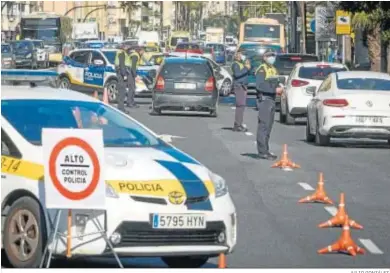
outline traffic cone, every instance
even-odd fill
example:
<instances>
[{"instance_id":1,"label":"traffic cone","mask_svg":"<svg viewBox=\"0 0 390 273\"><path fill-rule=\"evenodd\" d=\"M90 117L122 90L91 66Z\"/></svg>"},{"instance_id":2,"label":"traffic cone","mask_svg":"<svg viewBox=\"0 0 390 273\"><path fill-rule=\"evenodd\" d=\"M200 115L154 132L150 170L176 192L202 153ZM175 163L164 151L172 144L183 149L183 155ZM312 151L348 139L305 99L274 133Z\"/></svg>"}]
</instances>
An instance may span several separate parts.
<instances>
[{"instance_id":1,"label":"traffic cone","mask_svg":"<svg viewBox=\"0 0 390 273\"><path fill-rule=\"evenodd\" d=\"M224 253L221 253L219 256L218 264L218 268L226 268L226 257Z\"/></svg>"},{"instance_id":2,"label":"traffic cone","mask_svg":"<svg viewBox=\"0 0 390 273\"><path fill-rule=\"evenodd\" d=\"M288 157L287 144L284 144L283 149L283 153L281 158L282 159L272 165L272 168L280 168L284 169L289 168L299 168L301 167L297 164L291 161Z\"/></svg>"},{"instance_id":3,"label":"traffic cone","mask_svg":"<svg viewBox=\"0 0 390 273\"><path fill-rule=\"evenodd\" d=\"M99 99L98 92L95 90L93 94L93 96L95 99Z\"/></svg>"},{"instance_id":4,"label":"traffic cone","mask_svg":"<svg viewBox=\"0 0 390 273\"><path fill-rule=\"evenodd\" d=\"M345 208L345 198L344 193L340 193L340 199L339 208L337 214L329 220L318 225L319 228L333 227L338 226L342 226L344 222L347 215ZM349 226L356 229L363 229L363 226L350 219L349 222Z\"/></svg>"},{"instance_id":5,"label":"traffic cone","mask_svg":"<svg viewBox=\"0 0 390 273\"><path fill-rule=\"evenodd\" d=\"M324 188L324 181L323 174L324 173L320 172L318 178L318 185L316 190L315 193L299 200L299 203L316 202L326 203L329 204L333 204L333 201L328 197L326 192Z\"/></svg>"},{"instance_id":6,"label":"traffic cone","mask_svg":"<svg viewBox=\"0 0 390 273\"><path fill-rule=\"evenodd\" d=\"M109 104L108 95L108 93L107 88L104 88L103 97L103 102L107 104Z\"/></svg>"},{"instance_id":7,"label":"traffic cone","mask_svg":"<svg viewBox=\"0 0 390 273\"><path fill-rule=\"evenodd\" d=\"M334 252L344 252L348 253L353 256L355 256L358 254L364 254L365 250L356 245L352 238L351 237L349 223L349 218L347 214L343 226L343 230L341 235L338 241L328 246L318 250L318 254L324 254Z\"/></svg>"}]
</instances>

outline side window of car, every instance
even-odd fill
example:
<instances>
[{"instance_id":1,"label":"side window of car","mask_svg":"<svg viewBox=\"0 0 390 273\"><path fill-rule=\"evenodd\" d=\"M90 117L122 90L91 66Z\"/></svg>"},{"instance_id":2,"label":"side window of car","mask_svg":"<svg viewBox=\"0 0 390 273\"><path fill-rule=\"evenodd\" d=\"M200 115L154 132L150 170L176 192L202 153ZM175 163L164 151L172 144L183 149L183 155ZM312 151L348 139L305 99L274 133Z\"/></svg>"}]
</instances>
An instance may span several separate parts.
<instances>
[{"instance_id":1,"label":"side window of car","mask_svg":"<svg viewBox=\"0 0 390 273\"><path fill-rule=\"evenodd\" d=\"M17 148L16 146L2 128L1 131L1 155L3 156L7 156L17 158L21 158L22 156L20 152Z\"/></svg>"},{"instance_id":2,"label":"side window of car","mask_svg":"<svg viewBox=\"0 0 390 273\"><path fill-rule=\"evenodd\" d=\"M320 87L318 91L320 93L326 92L330 90L331 84L331 76L328 76L323 82Z\"/></svg>"},{"instance_id":3,"label":"side window of car","mask_svg":"<svg viewBox=\"0 0 390 273\"><path fill-rule=\"evenodd\" d=\"M81 63L79 64L87 65L89 60L89 51L76 51L78 52L73 52L70 56L70 58L76 62Z\"/></svg>"},{"instance_id":4,"label":"side window of car","mask_svg":"<svg viewBox=\"0 0 390 273\"><path fill-rule=\"evenodd\" d=\"M92 64L97 60L99 60L103 61L105 67L106 63L103 56L102 55L102 54L96 51L92 51L91 65Z\"/></svg>"}]
</instances>

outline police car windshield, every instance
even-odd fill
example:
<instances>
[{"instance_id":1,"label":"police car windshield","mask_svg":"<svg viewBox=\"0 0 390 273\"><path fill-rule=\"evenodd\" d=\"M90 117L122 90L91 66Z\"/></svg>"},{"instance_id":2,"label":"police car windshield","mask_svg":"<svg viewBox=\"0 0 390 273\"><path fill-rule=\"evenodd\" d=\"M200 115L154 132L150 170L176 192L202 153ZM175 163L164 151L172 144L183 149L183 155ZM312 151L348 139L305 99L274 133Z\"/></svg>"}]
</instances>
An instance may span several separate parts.
<instances>
[{"instance_id":1,"label":"police car windshield","mask_svg":"<svg viewBox=\"0 0 390 273\"><path fill-rule=\"evenodd\" d=\"M2 115L26 140L35 145L41 145L41 136L43 128L56 128L69 129L73 128L96 129L101 129L103 132L104 143L105 147L146 147L157 146L163 144L159 139L154 136L141 126L129 118L115 110L101 103L95 102L69 101L61 100L2 100L1 104L2 108Z\"/></svg>"},{"instance_id":2,"label":"police car windshield","mask_svg":"<svg viewBox=\"0 0 390 273\"><path fill-rule=\"evenodd\" d=\"M103 51L103 53L106 57L108 61L112 64L116 63L115 62L116 52L118 51Z\"/></svg>"}]
</instances>

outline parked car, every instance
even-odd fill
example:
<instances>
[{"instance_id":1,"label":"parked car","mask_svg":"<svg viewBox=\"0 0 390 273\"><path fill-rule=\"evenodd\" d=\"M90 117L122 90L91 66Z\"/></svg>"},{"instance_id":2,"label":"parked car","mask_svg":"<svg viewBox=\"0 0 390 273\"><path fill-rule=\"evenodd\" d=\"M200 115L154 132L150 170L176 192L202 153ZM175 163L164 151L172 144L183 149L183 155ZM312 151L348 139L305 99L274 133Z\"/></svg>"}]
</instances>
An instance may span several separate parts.
<instances>
[{"instance_id":1,"label":"parked car","mask_svg":"<svg viewBox=\"0 0 390 273\"><path fill-rule=\"evenodd\" d=\"M195 111L208 112L213 117L217 116L218 99L219 95L216 83L215 73L208 60L203 58L181 57L175 57L171 58L165 58L164 62L157 76L156 83L152 92L152 114L157 115L161 114L163 110L174 111Z\"/></svg>"},{"instance_id":2,"label":"parked car","mask_svg":"<svg viewBox=\"0 0 390 273\"><path fill-rule=\"evenodd\" d=\"M215 50L211 47L205 47L203 50L203 56L212 60L215 60L214 51Z\"/></svg>"},{"instance_id":3,"label":"parked car","mask_svg":"<svg viewBox=\"0 0 390 273\"><path fill-rule=\"evenodd\" d=\"M15 57L15 66L16 68L23 67L34 69L38 68L37 51L37 50L34 44L31 40L19 40L17 41L12 41L11 44Z\"/></svg>"},{"instance_id":4,"label":"parked car","mask_svg":"<svg viewBox=\"0 0 390 273\"><path fill-rule=\"evenodd\" d=\"M1 46L1 65L3 69L10 69L15 68L15 63L14 56L11 45L8 43L2 43Z\"/></svg>"},{"instance_id":5,"label":"parked car","mask_svg":"<svg viewBox=\"0 0 390 273\"><path fill-rule=\"evenodd\" d=\"M221 43L206 43L205 47L210 47L213 49L214 55L214 59L218 64L222 64L225 65L227 60L227 51L225 45Z\"/></svg>"},{"instance_id":6,"label":"parked car","mask_svg":"<svg viewBox=\"0 0 390 273\"><path fill-rule=\"evenodd\" d=\"M198 43L188 42L180 42L182 43L178 43L175 49L175 52L181 52L192 53L203 54L203 51Z\"/></svg>"}]
</instances>

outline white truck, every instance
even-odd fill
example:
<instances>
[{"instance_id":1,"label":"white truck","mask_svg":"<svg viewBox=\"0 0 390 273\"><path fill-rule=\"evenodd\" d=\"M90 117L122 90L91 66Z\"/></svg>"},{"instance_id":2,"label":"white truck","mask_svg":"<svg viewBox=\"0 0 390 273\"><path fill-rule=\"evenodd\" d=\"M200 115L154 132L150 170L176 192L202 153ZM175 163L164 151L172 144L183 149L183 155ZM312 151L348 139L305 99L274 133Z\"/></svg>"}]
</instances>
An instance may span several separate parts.
<instances>
[{"instance_id":1,"label":"white truck","mask_svg":"<svg viewBox=\"0 0 390 273\"><path fill-rule=\"evenodd\" d=\"M212 28L210 27L206 29L206 43L222 43L222 45L225 41L224 29L222 28Z\"/></svg>"},{"instance_id":2,"label":"white truck","mask_svg":"<svg viewBox=\"0 0 390 273\"><path fill-rule=\"evenodd\" d=\"M99 33L98 24L93 22L88 22L90 23L77 23L73 24L72 35L72 39L75 40L80 40L84 41L91 40L99 40Z\"/></svg>"},{"instance_id":3,"label":"white truck","mask_svg":"<svg viewBox=\"0 0 390 273\"><path fill-rule=\"evenodd\" d=\"M159 33L156 31L140 31L137 36L138 37L138 41L139 45L143 45L149 43L157 43L157 45L160 41Z\"/></svg>"}]
</instances>

